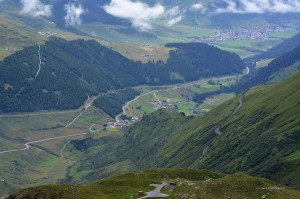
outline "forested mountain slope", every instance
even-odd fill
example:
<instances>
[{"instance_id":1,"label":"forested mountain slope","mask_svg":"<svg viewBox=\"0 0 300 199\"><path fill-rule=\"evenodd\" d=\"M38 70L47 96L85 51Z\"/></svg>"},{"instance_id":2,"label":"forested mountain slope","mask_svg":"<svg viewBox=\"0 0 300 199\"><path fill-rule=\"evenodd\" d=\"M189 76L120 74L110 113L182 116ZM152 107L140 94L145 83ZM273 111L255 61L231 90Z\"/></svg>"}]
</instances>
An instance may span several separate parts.
<instances>
[{"instance_id":1,"label":"forested mountain slope","mask_svg":"<svg viewBox=\"0 0 300 199\"><path fill-rule=\"evenodd\" d=\"M185 44L176 44L177 49L170 52L170 57L167 63L159 62L151 62L144 64L130 60L110 49L101 45L95 41L91 41L78 40L69 42L58 38L51 38L45 45L29 47L10 56L0 63L0 106L2 112L29 111L59 109L59 110L76 108L82 105L89 95L96 95L101 92L105 92L111 89L121 89L131 86L143 84L156 85L168 84L196 80L202 77L208 77L241 73L245 67L244 62L235 54L220 50L206 44L197 43ZM183 79L173 79L171 73L179 75ZM198 62L189 62L198 56ZM216 59L210 59L213 55ZM211 67L207 67L209 62Z\"/></svg>"},{"instance_id":2,"label":"forested mountain slope","mask_svg":"<svg viewBox=\"0 0 300 199\"><path fill-rule=\"evenodd\" d=\"M243 171L252 175L263 176L300 189L299 169L300 117L300 93L299 89L300 83L300 75L299 73L280 83L267 85L254 88L227 102L210 112L202 118L187 117L171 111L161 110L143 118L141 122L132 127L121 140L115 143L109 143L105 146L90 146L94 150L87 150L86 156L74 168L78 172L89 171L84 180L92 180L122 171L118 169L121 165L128 170L136 170L148 168L175 167L207 168L216 171L230 173Z\"/></svg>"},{"instance_id":3,"label":"forested mountain slope","mask_svg":"<svg viewBox=\"0 0 300 199\"><path fill-rule=\"evenodd\" d=\"M272 48L265 52L261 53L249 58L248 59L252 61L258 61L262 59L266 59L275 58L285 54L290 51L299 46L300 46L300 33L297 34L291 38L283 41L283 42L276 46Z\"/></svg>"},{"instance_id":4,"label":"forested mountain slope","mask_svg":"<svg viewBox=\"0 0 300 199\"><path fill-rule=\"evenodd\" d=\"M239 84L233 86L233 87L229 89L236 92L242 92L252 87L270 82L274 82L283 80L287 78L294 73L295 73L300 70L300 46L297 46L297 47L290 51L275 59L265 67L262 68L258 70L253 73L252 72L246 76L242 78Z\"/></svg>"}]
</instances>

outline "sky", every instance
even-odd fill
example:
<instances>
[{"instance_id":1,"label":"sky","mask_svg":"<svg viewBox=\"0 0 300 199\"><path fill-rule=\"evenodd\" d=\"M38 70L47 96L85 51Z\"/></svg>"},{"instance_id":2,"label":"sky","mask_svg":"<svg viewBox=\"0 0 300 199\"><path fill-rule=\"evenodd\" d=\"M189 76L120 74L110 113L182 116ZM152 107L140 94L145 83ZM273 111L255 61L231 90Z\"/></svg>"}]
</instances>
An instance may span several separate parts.
<instances>
[{"instance_id":1,"label":"sky","mask_svg":"<svg viewBox=\"0 0 300 199\"><path fill-rule=\"evenodd\" d=\"M102 9L107 13L115 17L127 20L131 23L133 27L140 31L147 31L153 29L153 22L157 20L164 20L170 26L177 24L184 18L187 11L192 12L200 12L205 15L208 11L212 14L230 13L241 14L284 13L291 13L300 12L300 0L219 0L224 2L225 7L218 7L212 3L214 10L207 10L207 4L204 4L200 1L190 6L190 8L181 8L179 5L172 8L168 9L163 5L159 3L151 6L149 4L136 0L111 0L109 4L103 5L98 9ZM35 17L50 17L53 13L53 5L45 3L43 0L20 0L21 6L20 14ZM88 12L81 3L82 0L68 0L64 6L65 14L64 19L66 26L73 26L83 23L81 18L83 14L88 14ZM0 0L1 2L10 0Z\"/></svg>"}]
</instances>

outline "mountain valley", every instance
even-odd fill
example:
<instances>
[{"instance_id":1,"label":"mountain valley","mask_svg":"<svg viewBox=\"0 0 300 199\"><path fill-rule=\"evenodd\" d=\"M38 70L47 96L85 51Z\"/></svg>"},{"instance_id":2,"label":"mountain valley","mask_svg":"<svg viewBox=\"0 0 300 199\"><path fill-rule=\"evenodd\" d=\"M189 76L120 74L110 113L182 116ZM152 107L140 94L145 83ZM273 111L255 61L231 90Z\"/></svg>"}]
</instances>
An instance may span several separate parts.
<instances>
[{"instance_id":1,"label":"mountain valley","mask_svg":"<svg viewBox=\"0 0 300 199\"><path fill-rule=\"evenodd\" d=\"M0 199L110 198L275 198L300 199L300 147L299 143L300 121L300 42L300 5L297 1L273 0L206 0L202 1L138 0L0 0Z\"/></svg>"}]
</instances>

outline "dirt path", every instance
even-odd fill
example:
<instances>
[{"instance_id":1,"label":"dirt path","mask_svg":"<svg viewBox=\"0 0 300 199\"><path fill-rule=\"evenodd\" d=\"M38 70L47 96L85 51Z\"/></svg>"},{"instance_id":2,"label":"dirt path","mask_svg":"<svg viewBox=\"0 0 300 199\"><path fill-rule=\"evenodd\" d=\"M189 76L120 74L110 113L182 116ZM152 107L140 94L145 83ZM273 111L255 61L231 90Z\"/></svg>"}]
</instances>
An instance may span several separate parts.
<instances>
[{"instance_id":1,"label":"dirt path","mask_svg":"<svg viewBox=\"0 0 300 199\"><path fill-rule=\"evenodd\" d=\"M239 105L236 107L234 111L230 116L224 123L233 117L240 109L243 105L243 97L242 95L239 99ZM219 137L220 136L224 133L220 130L220 127L217 127L215 130L215 135L216 133Z\"/></svg>"},{"instance_id":2,"label":"dirt path","mask_svg":"<svg viewBox=\"0 0 300 199\"><path fill-rule=\"evenodd\" d=\"M89 134L87 133L82 133L80 134L75 134L63 136L54 137L50 138L43 139L30 142L25 143L24 146L26 146L22 149L10 150L5 151L1 151L0 154L10 153L13 152L17 152L24 151L29 149L31 144L39 143L48 141L53 140L65 138L74 137L85 135Z\"/></svg>"},{"instance_id":3,"label":"dirt path","mask_svg":"<svg viewBox=\"0 0 300 199\"><path fill-rule=\"evenodd\" d=\"M143 198L147 198L162 197L168 197L169 195L161 193L161 189L167 185L167 183L164 183L160 184L151 184L149 185L155 187L155 190L153 191L148 192L147 191L146 196L142 197Z\"/></svg>"},{"instance_id":4,"label":"dirt path","mask_svg":"<svg viewBox=\"0 0 300 199\"><path fill-rule=\"evenodd\" d=\"M68 142L66 142L60 152L61 156L60 158L63 159L64 158L63 153L63 152L68 144L70 143L70 139Z\"/></svg>"},{"instance_id":5,"label":"dirt path","mask_svg":"<svg viewBox=\"0 0 300 199\"><path fill-rule=\"evenodd\" d=\"M4 151L0 151L0 154L4 154L7 153L24 151L29 149L31 144L44 142L52 140L60 139L64 138L80 136L89 134L87 133L84 133L80 134L75 134L63 136L54 137L50 138L44 139L39 140L25 143L24 145L25 147L21 149L10 150ZM64 127L66 128L70 127L83 113L85 113L92 104L99 96L95 96L91 98L88 95L88 98L84 106L84 111L83 111L77 116L67 125ZM69 142L67 142L61 151L61 158L63 158L63 152L66 147L68 143ZM91 133L96 132L103 130L103 129L96 130L91 130L91 129L93 125L90 127L90 131ZM38 115L37 113L36 115Z\"/></svg>"},{"instance_id":6,"label":"dirt path","mask_svg":"<svg viewBox=\"0 0 300 199\"><path fill-rule=\"evenodd\" d=\"M162 104L162 103L159 98L158 98L156 94L158 92L154 92L154 95L155 99L160 103L158 104Z\"/></svg>"},{"instance_id":7,"label":"dirt path","mask_svg":"<svg viewBox=\"0 0 300 199\"><path fill-rule=\"evenodd\" d=\"M26 85L21 88L16 94L15 97L19 96L20 94L24 89L27 85L29 81L32 81L37 78L40 72L41 68L41 63L42 65L40 50L41 52L41 47L39 44L38 49L38 55L39 59L38 70L35 76L32 80L27 80L27 81Z\"/></svg>"},{"instance_id":8,"label":"dirt path","mask_svg":"<svg viewBox=\"0 0 300 199\"><path fill-rule=\"evenodd\" d=\"M100 95L96 96L95 96L91 98L88 96L88 98L85 104L83 109L85 109L80 113L78 113L80 114L76 116L69 124L65 126L67 128L73 124L75 122L76 122L77 119L81 116L90 108L92 104Z\"/></svg>"},{"instance_id":9,"label":"dirt path","mask_svg":"<svg viewBox=\"0 0 300 199\"><path fill-rule=\"evenodd\" d=\"M39 57L39 66L38 64L39 67L37 72L34 78L34 79L38 77L39 73L40 73L42 61L41 60L41 53L40 55L41 46L39 45L38 55Z\"/></svg>"},{"instance_id":10,"label":"dirt path","mask_svg":"<svg viewBox=\"0 0 300 199\"><path fill-rule=\"evenodd\" d=\"M230 119L230 118L238 112L243 105L243 97L242 95L239 99L239 104L235 109L234 111L224 123ZM206 155L211 144L212 145L214 143L217 138L216 138L208 145L210 146L208 146L203 150L202 155L200 158L201 158ZM221 136L224 132L223 133L220 129L220 127L216 127L214 131L214 133L218 135L219 136Z\"/></svg>"},{"instance_id":11,"label":"dirt path","mask_svg":"<svg viewBox=\"0 0 300 199\"><path fill-rule=\"evenodd\" d=\"M105 130L103 129L105 128L102 128L94 130L92 128L97 124L92 124L90 128L89 127L89 131L92 133L95 133L101 131Z\"/></svg>"},{"instance_id":12,"label":"dirt path","mask_svg":"<svg viewBox=\"0 0 300 199\"><path fill-rule=\"evenodd\" d=\"M243 97L242 95L239 99L239 104L237 108L236 106L236 108L232 115L236 114L240 109L243 105Z\"/></svg>"}]
</instances>

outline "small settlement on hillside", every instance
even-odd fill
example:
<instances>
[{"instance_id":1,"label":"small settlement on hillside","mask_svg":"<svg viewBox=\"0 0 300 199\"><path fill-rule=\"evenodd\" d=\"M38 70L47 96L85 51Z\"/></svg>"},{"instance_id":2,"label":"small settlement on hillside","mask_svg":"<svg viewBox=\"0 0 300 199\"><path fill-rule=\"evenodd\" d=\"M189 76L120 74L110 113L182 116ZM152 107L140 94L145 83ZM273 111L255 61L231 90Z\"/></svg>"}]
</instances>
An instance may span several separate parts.
<instances>
[{"instance_id":1,"label":"small settlement on hillside","mask_svg":"<svg viewBox=\"0 0 300 199\"><path fill-rule=\"evenodd\" d=\"M139 118L135 116L131 118L131 121L130 121L126 119L124 120L120 119L122 120L112 121L107 121L104 126L107 128L118 128L118 127L122 128L126 128L130 127L132 123L137 122L135 121L139 120Z\"/></svg>"},{"instance_id":2,"label":"small settlement on hillside","mask_svg":"<svg viewBox=\"0 0 300 199\"><path fill-rule=\"evenodd\" d=\"M156 101L155 102L151 102L152 107L154 110L163 109L175 110L175 108L176 108L174 104L168 103L163 103Z\"/></svg>"}]
</instances>

